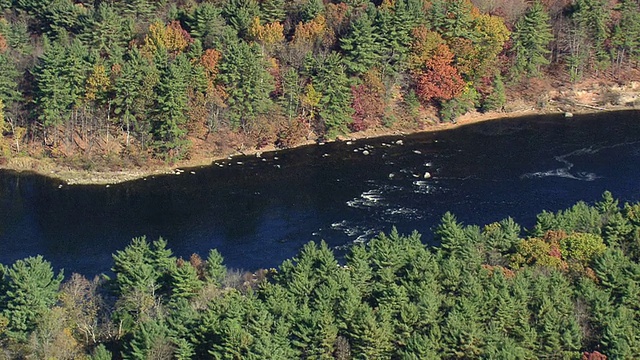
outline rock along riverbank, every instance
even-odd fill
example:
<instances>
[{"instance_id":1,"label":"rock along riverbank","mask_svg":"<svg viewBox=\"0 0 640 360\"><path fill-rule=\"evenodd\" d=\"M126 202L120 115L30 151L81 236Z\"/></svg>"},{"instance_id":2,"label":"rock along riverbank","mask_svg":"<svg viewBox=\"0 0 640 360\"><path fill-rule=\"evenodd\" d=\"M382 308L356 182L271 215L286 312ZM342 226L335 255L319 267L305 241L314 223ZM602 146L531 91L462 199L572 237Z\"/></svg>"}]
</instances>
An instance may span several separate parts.
<instances>
[{"instance_id":1,"label":"rock along riverbank","mask_svg":"<svg viewBox=\"0 0 640 360\"><path fill-rule=\"evenodd\" d=\"M150 176L166 174L181 174L180 169L189 169L209 165L213 162L233 156L252 155L278 150L271 145L263 148L246 151L239 153L222 153L211 157L192 159L172 164L150 165L146 167L124 169L116 171L97 171L74 169L58 164L52 159L37 159L25 157L10 158L4 164L0 165L0 169L21 172L29 172L56 179L69 185L106 185L126 182ZM344 141L358 139L366 139L394 135L402 136L419 132L433 132L447 130L479 122L497 119L512 118L531 115L566 114L581 114L608 111L619 111L637 109L636 102L613 106L601 107L578 104L574 102L570 105L564 103L539 109L531 107L523 107L507 112L491 112L485 113L473 112L465 114L452 123L440 123L429 125L418 131L406 131L380 128L349 134L331 141ZM309 140L296 145L301 146L314 144L314 141Z\"/></svg>"}]
</instances>

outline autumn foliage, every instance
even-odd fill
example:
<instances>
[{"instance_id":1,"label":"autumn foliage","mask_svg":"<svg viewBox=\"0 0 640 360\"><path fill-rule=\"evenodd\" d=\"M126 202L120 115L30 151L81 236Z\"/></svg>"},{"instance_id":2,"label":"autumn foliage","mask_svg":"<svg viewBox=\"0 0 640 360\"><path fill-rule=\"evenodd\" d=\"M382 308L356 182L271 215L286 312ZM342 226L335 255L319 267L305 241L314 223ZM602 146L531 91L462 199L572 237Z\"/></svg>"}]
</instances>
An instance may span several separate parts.
<instances>
[{"instance_id":1,"label":"autumn foliage","mask_svg":"<svg viewBox=\"0 0 640 360\"><path fill-rule=\"evenodd\" d=\"M371 71L365 75L365 83L353 86L351 87L353 98L352 105L354 112L352 116L353 122L348 126L355 131L362 131L380 124L384 115L385 108L384 103L384 86L377 76L376 72Z\"/></svg>"},{"instance_id":2,"label":"autumn foliage","mask_svg":"<svg viewBox=\"0 0 640 360\"><path fill-rule=\"evenodd\" d=\"M463 92L465 83L458 71L453 65L453 54L447 45L442 44L438 46L435 56L427 61L425 65L426 71L415 73L416 89L416 93L419 99L424 103L429 103L435 100L437 101L450 100Z\"/></svg>"}]
</instances>

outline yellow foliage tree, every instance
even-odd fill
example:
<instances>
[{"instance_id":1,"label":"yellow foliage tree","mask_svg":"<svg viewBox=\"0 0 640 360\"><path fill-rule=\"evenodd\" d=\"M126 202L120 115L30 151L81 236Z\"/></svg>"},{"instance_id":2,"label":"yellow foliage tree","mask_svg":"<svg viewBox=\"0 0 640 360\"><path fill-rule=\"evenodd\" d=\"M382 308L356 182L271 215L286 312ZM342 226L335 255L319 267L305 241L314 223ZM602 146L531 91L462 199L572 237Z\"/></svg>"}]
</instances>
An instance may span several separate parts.
<instances>
[{"instance_id":1,"label":"yellow foliage tree","mask_svg":"<svg viewBox=\"0 0 640 360\"><path fill-rule=\"evenodd\" d=\"M476 35L478 35L475 46L478 49L477 54L477 66L476 73L482 76L489 72L493 69L498 56L503 49L505 43L509 40L510 32L506 26L502 17L485 14L481 14L476 17L474 22Z\"/></svg>"},{"instance_id":2,"label":"yellow foliage tree","mask_svg":"<svg viewBox=\"0 0 640 360\"><path fill-rule=\"evenodd\" d=\"M107 74L105 66L101 64L95 64L90 75L88 77L86 81L85 90L85 97L87 101L95 101L99 95L103 94L107 92L111 86L111 80Z\"/></svg>"},{"instance_id":3,"label":"yellow foliage tree","mask_svg":"<svg viewBox=\"0 0 640 360\"><path fill-rule=\"evenodd\" d=\"M148 58L152 57L154 53L160 49L165 49L169 52L175 53L184 52L192 41L192 40L188 32L183 29L178 21L174 21L165 26L165 25L158 21L149 25L148 33L145 37L141 52Z\"/></svg>"},{"instance_id":4,"label":"yellow foliage tree","mask_svg":"<svg viewBox=\"0 0 640 360\"><path fill-rule=\"evenodd\" d=\"M253 21L249 29L249 35L257 42L264 46L269 47L281 42L284 41L284 28L282 24L278 22L271 23L264 25L261 24L259 17L254 17Z\"/></svg>"},{"instance_id":5,"label":"yellow foliage tree","mask_svg":"<svg viewBox=\"0 0 640 360\"><path fill-rule=\"evenodd\" d=\"M301 98L301 102L304 109L309 112L309 117L313 118L315 115L319 105L322 98L322 94L320 92L316 91L312 83L309 83L305 88L304 93Z\"/></svg>"},{"instance_id":6,"label":"yellow foliage tree","mask_svg":"<svg viewBox=\"0 0 640 360\"><path fill-rule=\"evenodd\" d=\"M441 46L446 44L441 35L436 32L430 30L423 25L412 30L413 41L411 45L411 51L409 57L409 68L414 71L423 70L427 61L436 55L437 51Z\"/></svg>"}]
</instances>

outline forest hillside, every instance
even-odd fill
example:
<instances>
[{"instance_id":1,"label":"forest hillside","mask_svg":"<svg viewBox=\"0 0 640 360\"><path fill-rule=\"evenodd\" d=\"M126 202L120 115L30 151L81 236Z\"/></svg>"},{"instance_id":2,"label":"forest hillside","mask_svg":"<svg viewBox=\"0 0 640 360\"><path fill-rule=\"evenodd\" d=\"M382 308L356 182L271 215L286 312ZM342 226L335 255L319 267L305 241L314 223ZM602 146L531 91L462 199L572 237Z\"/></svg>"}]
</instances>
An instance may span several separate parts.
<instances>
[{"instance_id":1,"label":"forest hillside","mask_svg":"<svg viewBox=\"0 0 640 360\"><path fill-rule=\"evenodd\" d=\"M102 167L143 166L155 161L173 161L270 146L284 147L371 129L414 131L439 122L448 122L469 111L496 111L566 106L567 93L586 81L591 106L637 104L637 98L620 96L624 87L639 79L637 67L640 56L640 6L637 0L446 0L325 1L321 0L138 0L132 1L0 0L0 166L15 158L55 158L56 162L89 170Z\"/></svg>"}]
</instances>

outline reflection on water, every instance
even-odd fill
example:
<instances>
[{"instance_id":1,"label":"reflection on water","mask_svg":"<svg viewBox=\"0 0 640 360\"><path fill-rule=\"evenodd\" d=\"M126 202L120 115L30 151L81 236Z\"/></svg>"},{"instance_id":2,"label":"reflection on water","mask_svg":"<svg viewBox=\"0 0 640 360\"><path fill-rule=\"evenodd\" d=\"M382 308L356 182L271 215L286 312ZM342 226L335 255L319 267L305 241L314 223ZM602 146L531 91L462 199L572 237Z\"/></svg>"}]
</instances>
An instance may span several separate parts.
<instances>
[{"instance_id":1,"label":"reflection on water","mask_svg":"<svg viewBox=\"0 0 640 360\"><path fill-rule=\"evenodd\" d=\"M277 266L281 261L294 255L305 242L323 239L338 250L353 242L364 241L396 225L401 232L421 231L428 242L431 230L445 211L452 211L465 223L489 223L511 215L526 226L531 226L534 215L544 209L555 210L566 207L581 199L594 202L607 189L624 200L640 201L638 158L640 154L640 131L638 111L575 117L569 120L560 116L534 117L486 122L443 132L329 144L218 162L209 167L188 170L178 175L159 176L112 186L68 186L37 176L0 172L0 261L5 264L30 255L42 254L57 267L90 275L108 270L113 252L124 247L132 237L146 235L150 238L164 237L177 255L187 257L195 251L204 256L211 247L220 250L229 266L248 269Z\"/></svg>"}]
</instances>

